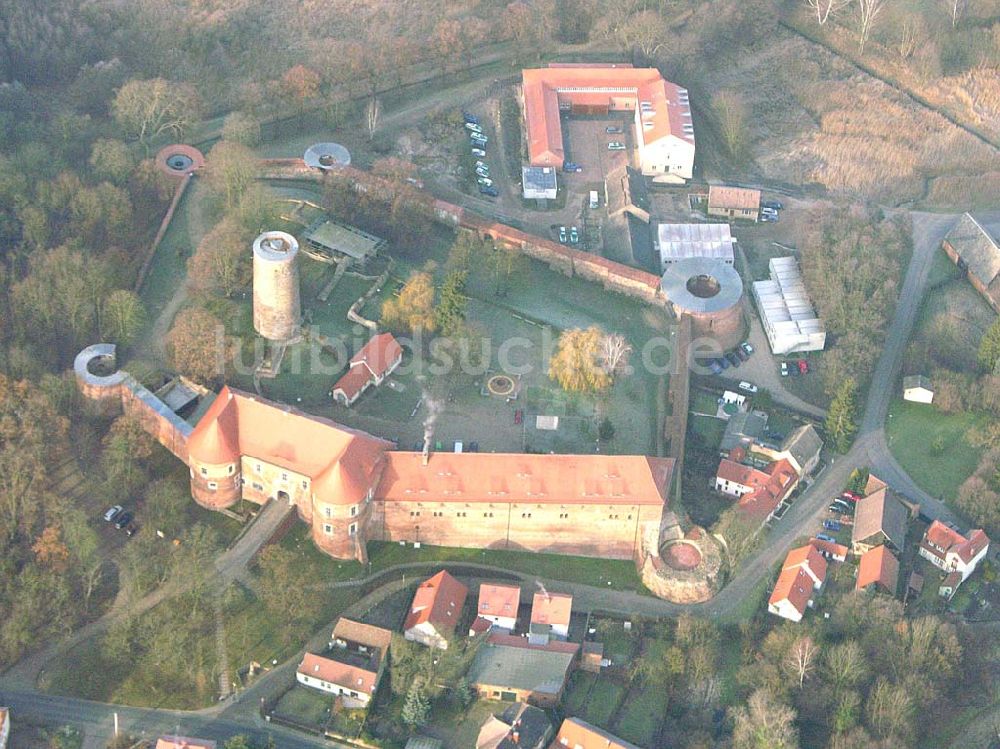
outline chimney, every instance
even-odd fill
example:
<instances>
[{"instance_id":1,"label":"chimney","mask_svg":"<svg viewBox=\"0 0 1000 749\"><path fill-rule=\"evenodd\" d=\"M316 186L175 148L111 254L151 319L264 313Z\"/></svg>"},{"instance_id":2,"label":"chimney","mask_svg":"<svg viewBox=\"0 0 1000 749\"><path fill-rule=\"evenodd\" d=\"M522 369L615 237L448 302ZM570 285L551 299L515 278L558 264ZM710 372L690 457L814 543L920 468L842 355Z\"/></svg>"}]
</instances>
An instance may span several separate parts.
<instances>
[{"instance_id":1,"label":"chimney","mask_svg":"<svg viewBox=\"0 0 1000 749\"><path fill-rule=\"evenodd\" d=\"M518 744L519 742L519 731L514 731L512 735L512 737L513 743Z\"/></svg>"},{"instance_id":2,"label":"chimney","mask_svg":"<svg viewBox=\"0 0 1000 749\"><path fill-rule=\"evenodd\" d=\"M429 462L430 454L430 439L425 439L425 440L422 452L422 465L427 466Z\"/></svg>"}]
</instances>

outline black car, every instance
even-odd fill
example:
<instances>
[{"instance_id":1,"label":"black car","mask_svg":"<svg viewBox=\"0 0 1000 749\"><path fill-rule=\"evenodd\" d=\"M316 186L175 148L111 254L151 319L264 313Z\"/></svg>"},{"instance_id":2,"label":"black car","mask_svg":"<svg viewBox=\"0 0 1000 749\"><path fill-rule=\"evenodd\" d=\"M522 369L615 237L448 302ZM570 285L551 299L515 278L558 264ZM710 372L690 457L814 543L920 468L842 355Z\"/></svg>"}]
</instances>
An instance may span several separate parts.
<instances>
[{"instance_id":1,"label":"black car","mask_svg":"<svg viewBox=\"0 0 1000 749\"><path fill-rule=\"evenodd\" d=\"M494 187L490 186L480 186L478 191L482 194L492 197L498 197L499 193Z\"/></svg>"},{"instance_id":2,"label":"black car","mask_svg":"<svg viewBox=\"0 0 1000 749\"><path fill-rule=\"evenodd\" d=\"M736 348L734 352L740 360L745 362L749 359L749 355L746 351L741 348Z\"/></svg>"},{"instance_id":3,"label":"black car","mask_svg":"<svg viewBox=\"0 0 1000 749\"><path fill-rule=\"evenodd\" d=\"M769 208L775 210L779 210L783 209L783 205L780 201L772 200L762 201L761 206L765 208Z\"/></svg>"},{"instance_id":4,"label":"black car","mask_svg":"<svg viewBox=\"0 0 1000 749\"><path fill-rule=\"evenodd\" d=\"M733 352L729 352L725 354L725 357L734 368L739 367L741 363L740 358Z\"/></svg>"},{"instance_id":5,"label":"black car","mask_svg":"<svg viewBox=\"0 0 1000 749\"><path fill-rule=\"evenodd\" d=\"M133 519L132 513L128 511L124 511L115 518L114 524L115 528L120 530L126 528Z\"/></svg>"}]
</instances>

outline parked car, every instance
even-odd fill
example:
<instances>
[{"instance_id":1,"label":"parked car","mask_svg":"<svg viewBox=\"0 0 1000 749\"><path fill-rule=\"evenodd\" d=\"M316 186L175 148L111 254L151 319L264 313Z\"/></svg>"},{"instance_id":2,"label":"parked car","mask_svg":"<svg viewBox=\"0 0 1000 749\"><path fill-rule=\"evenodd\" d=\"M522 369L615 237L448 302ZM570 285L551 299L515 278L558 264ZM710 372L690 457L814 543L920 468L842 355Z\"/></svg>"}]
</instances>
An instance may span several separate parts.
<instances>
[{"instance_id":1,"label":"parked car","mask_svg":"<svg viewBox=\"0 0 1000 749\"><path fill-rule=\"evenodd\" d=\"M801 373L795 361L787 362L788 370L790 375L797 376Z\"/></svg>"},{"instance_id":2,"label":"parked car","mask_svg":"<svg viewBox=\"0 0 1000 749\"><path fill-rule=\"evenodd\" d=\"M762 207L759 212L764 215L768 215L777 216L777 212L774 208Z\"/></svg>"},{"instance_id":3,"label":"parked car","mask_svg":"<svg viewBox=\"0 0 1000 749\"><path fill-rule=\"evenodd\" d=\"M734 348L734 352L740 360L744 362L749 359L749 355L740 347Z\"/></svg>"},{"instance_id":4,"label":"parked car","mask_svg":"<svg viewBox=\"0 0 1000 749\"><path fill-rule=\"evenodd\" d=\"M777 214L767 214L761 213L759 219L760 222L776 222L779 220Z\"/></svg>"},{"instance_id":5,"label":"parked car","mask_svg":"<svg viewBox=\"0 0 1000 749\"><path fill-rule=\"evenodd\" d=\"M854 509L853 505L846 503L842 500L835 500L832 506L836 509L836 511L844 515L851 515L854 513Z\"/></svg>"},{"instance_id":6,"label":"parked car","mask_svg":"<svg viewBox=\"0 0 1000 749\"><path fill-rule=\"evenodd\" d=\"M475 170L476 175L481 178L491 176L488 168L477 167Z\"/></svg>"},{"instance_id":7,"label":"parked car","mask_svg":"<svg viewBox=\"0 0 1000 749\"><path fill-rule=\"evenodd\" d=\"M739 389L749 393L753 394L758 392L758 387L750 382L745 381L741 381L738 385Z\"/></svg>"},{"instance_id":8,"label":"parked car","mask_svg":"<svg viewBox=\"0 0 1000 749\"><path fill-rule=\"evenodd\" d=\"M801 359L796 362L799 371L803 374L809 374L809 366L807 360Z\"/></svg>"},{"instance_id":9,"label":"parked car","mask_svg":"<svg viewBox=\"0 0 1000 749\"><path fill-rule=\"evenodd\" d=\"M479 186L479 192L484 195L491 197L498 197L499 193L495 187L491 186Z\"/></svg>"},{"instance_id":10,"label":"parked car","mask_svg":"<svg viewBox=\"0 0 1000 749\"><path fill-rule=\"evenodd\" d=\"M845 491L841 494L841 498L850 502L855 503L863 499L862 495L856 492L848 490L849 491Z\"/></svg>"},{"instance_id":11,"label":"parked car","mask_svg":"<svg viewBox=\"0 0 1000 749\"><path fill-rule=\"evenodd\" d=\"M572 244L578 244L580 239L578 229L576 226L571 226L569 234L569 242Z\"/></svg>"},{"instance_id":12,"label":"parked car","mask_svg":"<svg viewBox=\"0 0 1000 749\"><path fill-rule=\"evenodd\" d=\"M780 373L782 377L788 376L789 372L788 365L786 361L781 361L780 366Z\"/></svg>"},{"instance_id":13,"label":"parked car","mask_svg":"<svg viewBox=\"0 0 1000 749\"><path fill-rule=\"evenodd\" d=\"M579 164L574 162L565 162L562 170L566 173L578 173L583 171L583 167Z\"/></svg>"},{"instance_id":14,"label":"parked car","mask_svg":"<svg viewBox=\"0 0 1000 749\"><path fill-rule=\"evenodd\" d=\"M719 363L723 370L728 369L731 364L725 356L721 356L715 360Z\"/></svg>"},{"instance_id":15,"label":"parked car","mask_svg":"<svg viewBox=\"0 0 1000 749\"><path fill-rule=\"evenodd\" d=\"M487 136L474 133L470 135L470 142L474 145L483 148L487 145L488 141Z\"/></svg>"},{"instance_id":16,"label":"parked car","mask_svg":"<svg viewBox=\"0 0 1000 749\"><path fill-rule=\"evenodd\" d=\"M113 522L118 515L123 512L123 507L120 505L115 505L110 508L104 513L103 517L106 522Z\"/></svg>"},{"instance_id":17,"label":"parked car","mask_svg":"<svg viewBox=\"0 0 1000 749\"><path fill-rule=\"evenodd\" d=\"M486 157L486 151L480 148L473 147L471 150L471 155L479 157Z\"/></svg>"},{"instance_id":18,"label":"parked car","mask_svg":"<svg viewBox=\"0 0 1000 749\"><path fill-rule=\"evenodd\" d=\"M470 124L474 124L479 125L480 121L478 117L468 112L463 111L462 115L465 123Z\"/></svg>"},{"instance_id":19,"label":"parked car","mask_svg":"<svg viewBox=\"0 0 1000 749\"><path fill-rule=\"evenodd\" d=\"M841 524L837 521L829 519L823 521L823 526L824 528L833 532L837 532L841 530Z\"/></svg>"},{"instance_id":20,"label":"parked car","mask_svg":"<svg viewBox=\"0 0 1000 749\"><path fill-rule=\"evenodd\" d=\"M622 134L624 131L622 127L618 126L609 126L604 130L608 134Z\"/></svg>"},{"instance_id":21,"label":"parked car","mask_svg":"<svg viewBox=\"0 0 1000 749\"><path fill-rule=\"evenodd\" d=\"M477 178L477 183L481 186L485 186L489 187L494 185L493 181L490 178L482 177Z\"/></svg>"},{"instance_id":22,"label":"parked car","mask_svg":"<svg viewBox=\"0 0 1000 749\"><path fill-rule=\"evenodd\" d=\"M476 167L487 169L489 168L489 165L485 162L481 160L477 159L475 163Z\"/></svg>"},{"instance_id":23,"label":"parked car","mask_svg":"<svg viewBox=\"0 0 1000 749\"><path fill-rule=\"evenodd\" d=\"M780 201L774 200L769 200L765 201L762 201L761 206L765 208L771 209L777 211L783 209L783 205Z\"/></svg>"},{"instance_id":24,"label":"parked car","mask_svg":"<svg viewBox=\"0 0 1000 749\"><path fill-rule=\"evenodd\" d=\"M842 514L847 514L848 508L844 505L836 501L829 505L828 509L833 512L836 512Z\"/></svg>"},{"instance_id":25,"label":"parked car","mask_svg":"<svg viewBox=\"0 0 1000 749\"><path fill-rule=\"evenodd\" d=\"M559 242L565 244L568 240L567 227L563 226L560 226L558 232Z\"/></svg>"},{"instance_id":26,"label":"parked car","mask_svg":"<svg viewBox=\"0 0 1000 749\"><path fill-rule=\"evenodd\" d=\"M522 423L523 419L523 409L517 409L514 414L514 424L518 425Z\"/></svg>"},{"instance_id":27,"label":"parked car","mask_svg":"<svg viewBox=\"0 0 1000 749\"><path fill-rule=\"evenodd\" d=\"M466 122L464 127L471 132L474 133L482 134L482 129L480 125L474 123Z\"/></svg>"},{"instance_id":28,"label":"parked car","mask_svg":"<svg viewBox=\"0 0 1000 749\"><path fill-rule=\"evenodd\" d=\"M708 362L708 367L713 374L718 375L722 373L723 367L718 359L713 359Z\"/></svg>"},{"instance_id":29,"label":"parked car","mask_svg":"<svg viewBox=\"0 0 1000 749\"><path fill-rule=\"evenodd\" d=\"M746 353L750 356L754 351L753 346L749 342L745 341L740 344L740 348Z\"/></svg>"},{"instance_id":30,"label":"parked car","mask_svg":"<svg viewBox=\"0 0 1000 749\"><path fill-rule=\"evenodd\" d=\"M623 151L627 148L625 144L621 142L617 141L613 141L608 143L607 147L609 151Z\"/></svg>"},{"instance_id":31,"label":"parked car","mask_svg":"<svg viewBox=\"0 0 1000 749\"><path fill-rule=\"evenodd\" d=\"M816 537L817 539L825 541L832 543L836 543L836 539L833 537L823 533L818 533Z\"/></svg>"},{"instance_id":32,"label":"parked car","mask_svg":"<svg viewBox=\"0 0 1000 749\"><path fill-rule=\"evenodd\" d=\"M125 528L130 524L133 519L133 514L127 511L123 511L115 517L114 524L115 528L120 530Z\"/></svg>"},{"instance_id":33,"label":"parked car","mask_svg":"<svg viewBox=\"0 0 1000 749\"><path fill-rule=\"evenodd\" d=\"M725 354L725 357L734 368L738 368L742 362L737 355L733 352L729 352Z\"/></svg>"}]
</instances>

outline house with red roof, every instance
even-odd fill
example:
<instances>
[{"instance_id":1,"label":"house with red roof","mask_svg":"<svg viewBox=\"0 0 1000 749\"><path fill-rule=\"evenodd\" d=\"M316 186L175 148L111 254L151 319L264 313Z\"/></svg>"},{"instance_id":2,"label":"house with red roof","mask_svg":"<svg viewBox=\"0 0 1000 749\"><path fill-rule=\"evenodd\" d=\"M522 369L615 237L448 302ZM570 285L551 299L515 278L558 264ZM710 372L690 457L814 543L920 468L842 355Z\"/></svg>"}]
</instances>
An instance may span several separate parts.
<instances>
[{"instance_id":1,"label":"house with red roof","mask_svg":"<svg viewBox=\"0 0 1000 749\"><path fill-rule=\"evenodd\" d=\"M442 571L420 584L416 591L408 614L404 623L404 635L405 639L440 649L447 649L462 613L468 589L446 571Z\"/></svg>"},{"instance_id":2,"label":"house with red roof","mask_svg":"<svg viewBox=\"0 0 1000 749\"><path fill-rule=\"evenodd\" d=\"M859 560L858 574L855 589L859 591L881 588L885 593L895 596L898 584L899 561L887 545L883 544L872 548L862 554Z\"/></svg>"},{"instance_id":3,"label":"house with red roof","mask_svg":"<svg viewBox=\"0 0 1000 749\"><path fill-rule=\"evenodd\" d=\"M388 661L392 633L388 630L341 617L336 624L328 652L322 655L306 653L295 674L297 681L305 686L338 696L349 710L367 707L377 689Z\"/></svg>"},{"instance_id":4,"label":"house with red roof","mask_svg":"<svg viewBox=\"0 0 1000 749\"><path fill-rule=\"evenodd\" d=\"M808 542L813 546L829 561L845 562L850 549L845 545L828 541L814 537Z\"/></svg>"},{"instance_id":5,"label":"house with red roof","mask_svg":"<svg viewBox=\"0 0 1000 749\"><path fill-rule=\"evenodd\" d=\"M642 173L657 182L678 182L692 178L695 149L694 127L687 90L665 80L656 68L635 68L627 64L566 64L552 63L548 67L522 70L521 100L526 129L530 165L563 168L566 154L560 119L563 112L592 115L619 112L630 114L633 122L637 156Z\"/></svg>"},{"instance_id":6,"label":"house with red roof","mask_svg":"<svg viewBox=\"0 0 1000 749\"><path fill-rule=\"evenodd\" d=\"M521 592L520 587L512 585L493 584L483 583L480 587L477 608L478 617L490 622L494 631L505 633L512 633L516 628Z\"/></svg>"},{"instance_id":7,"label":"house with red roof","mask_svg":"<svg viewBox=\"0 0 1000 749\"><path fill-rule=\"evenodd\" d=\"M571 616L573 599L571 595L542 591L534 594L529 625L529 641L536 639L544 644L551 636L563 640L568 638L568 633Z\"/></svg>"},{"instance_id":8,"label":"house with red roof","mask_svg":"<svg viewBox=\"0 0 1000 749\"><path fill-rule=\"evenodd\" d=\"M548 749L640 749L637 746L586 722L579 718L569 717L564 720Z\"/></svg>"},{"instance_id":9,"label":"house with red roof","mask_svg":"<svg viewBox=\"0 0 1000 749\"><path fill-rule=\"evenodd\" d=\"M353 405L367 388L373 386L377 387L398 367L402 360L403 350L391 333L384 332L374 336L350 359L348 371L336 382L331 390L331 394L334 400L347 407Z\"/></svg>"},{"instance_id":10,"label":"house with red roof","mask_svg":"<svg viewBox=\"0 0 1000 749\"><path fill-rule=\"evenodd\" d=\"M939 594L950 599L956 590L972 573L986 556L989 549L990 540L983 529L970 530L967 537L939 520L934 520L925 533L918 548L919 555L949 575L944 584L939 590Z\"/></svg>"},{"instance_id":11,"label":"house with red roof","mask_svg":"<svg viewBox=\"0 0 1000 749\"><path fill-rule=\"evenodd\" d=\"M159 737L154 749L216 749L218 743L213 740L170 735Z\"/></svg>"},{"instance_id":12,"label":"house with red roof","mask_svg":"<svg viewBox=\"0 0 1000 749\"><path fill-rule=\"evenodd\" d=\"M822 588L825 582L827 571L827 562L817 549L810 544L790 550L786 557L777 581L768 602L768 612L794 622L800 622L806 610L814 605L814 597Z\"/></svg>"},{"instance_id":13,"label":"house with red roof","mask_svg":"<svg viewBox=\"0 0 1000 749\"><path fill-rule=\"evenodd\" d=\"M769 520L782 502L797 487L799 475L792 464L786 458L771 463L763 470L739 463L729 458L723 458L717 468L715 486L716 490L737 498L739 506L744 513L759 519L763 523Z\"/></svg>"},{"instance_id":14,"label":"house with red roof","mask_svg":"<svg viewBox=\"0 0 1000 749\"><path fill-rule=\"evenodd\" d=\"M4 707L0 707L0 749L6 749L10 731L10 714L8 709Z\"/></svg>"}]
</instances>

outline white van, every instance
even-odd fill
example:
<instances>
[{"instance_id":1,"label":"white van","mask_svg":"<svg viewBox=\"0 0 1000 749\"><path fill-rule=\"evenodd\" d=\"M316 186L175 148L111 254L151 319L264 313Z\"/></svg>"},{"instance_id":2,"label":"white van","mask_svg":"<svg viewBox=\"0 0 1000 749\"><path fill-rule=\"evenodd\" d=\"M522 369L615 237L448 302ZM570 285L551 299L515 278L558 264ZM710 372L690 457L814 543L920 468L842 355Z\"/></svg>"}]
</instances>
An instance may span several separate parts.
<instances>
[{"instance_id":1,"label":"white van","mask_svg":"<svg viewBox=\"0 0 1000 749\"><path fill-rule=\"evenodd\" d=\"M462 441L456 441L454 444L454 453L463 453L464 446Z\"/></svg>"},{"instance_id":2,"label":"white van","mask_svg":"<svg viewBox=\"0 0 1000 749\"><path fill-rule=\"evenodd\" d=\"M598 191L593 190L589 192L589 207L592 209L596 209L599 205Z\"/></svg>"}]
</instances>

